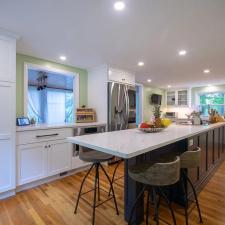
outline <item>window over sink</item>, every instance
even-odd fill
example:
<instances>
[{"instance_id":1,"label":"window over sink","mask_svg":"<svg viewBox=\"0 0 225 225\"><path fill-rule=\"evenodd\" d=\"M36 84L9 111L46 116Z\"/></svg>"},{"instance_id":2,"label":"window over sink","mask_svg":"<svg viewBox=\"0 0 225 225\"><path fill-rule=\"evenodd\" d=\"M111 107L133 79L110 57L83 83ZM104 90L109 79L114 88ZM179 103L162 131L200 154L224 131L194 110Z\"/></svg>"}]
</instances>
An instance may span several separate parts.
<instances>
[{"instance_id":1,"label":"window over sink","mask_svg":"<svg viewBox=\"0 0 225 225\"><path fill-rule=\"evenodd\" d=\"M79 104L79 88L78 75L67 71L58 70L42 68L38 66L30 65L26 65L26 81L25 106L25 110L26 114L30 119L33 118L36 120L36 123L43 123L54 124L68 122L74 122L74 117L75 109Z\"/></svg>"},{"instance_id":2,"label":"window over sink","mask_svg":"<svg viewBox=\"0 0 225 225\"><path fill-rule=\"evenodd\" d=\"M209 109L213 109L217 110L217 111L220 115L224 115L225 109L224 93L222 92L215 92L213 93L207 93L201 94L199 95L200 107L200 111L201 111L203 116L208 116L208 111Z\"/></svg>"}]
</instances>

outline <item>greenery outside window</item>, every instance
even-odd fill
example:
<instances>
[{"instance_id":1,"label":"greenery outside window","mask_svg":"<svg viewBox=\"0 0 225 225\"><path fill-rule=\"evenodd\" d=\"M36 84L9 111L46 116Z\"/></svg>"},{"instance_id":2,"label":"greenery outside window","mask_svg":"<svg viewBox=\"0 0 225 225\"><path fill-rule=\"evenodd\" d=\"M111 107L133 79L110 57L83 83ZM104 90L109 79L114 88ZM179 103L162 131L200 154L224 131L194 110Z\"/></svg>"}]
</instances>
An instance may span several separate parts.
<instances>
[{"instance_id":1,"label":"greenery outside window","mask_svg":"<svg viewBox=\"0 0 225 225\"><path fill-rule=\"evenodd\" d=\"M208 93L200 94L200 109L202 113L203 116L208 116L208 109L215 109L220 115L224 115L225 104L224 99L224 93L222 92L216 92L214 93Z\"/></svg>"}]
</instances>

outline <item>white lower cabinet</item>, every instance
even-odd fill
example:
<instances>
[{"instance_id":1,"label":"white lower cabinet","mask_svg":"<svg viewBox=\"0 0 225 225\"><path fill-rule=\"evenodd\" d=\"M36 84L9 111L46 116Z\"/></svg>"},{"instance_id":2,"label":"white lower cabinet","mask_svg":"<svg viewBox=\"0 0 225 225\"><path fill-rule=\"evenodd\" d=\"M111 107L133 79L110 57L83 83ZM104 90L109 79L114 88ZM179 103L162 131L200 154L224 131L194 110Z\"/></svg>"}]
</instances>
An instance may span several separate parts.
<instances>
[{"instance_id":1,"label":"white lower cabinet","mask_svg":"<svg viewBox=\"0 0 225 225\"><path fill-rule=\"evenodd\" d=\"M44 134L40 140L40 141L35 143L31 143L32 138L29 139L27 144L23 144L17 145L17 186L29 183L35 181L71 170L72 156L72 144L67 142L64 136L62 140L60 135L55 136L55 140L49 140L49 135ZM17 143L21 143L24 136L29 136L29 130L23 133L18 132L17 137ZM62 134L64 132L65 136L72 136L72 130L65 129L64 131L61 129ZM55 132L55 130L48 130L49 133ZM40 130L35 133L40 133ZM59 140L56 139L59 138Z\"/></svg>"},{"instance_id":2,"label":"white lower cabinet","mask_svg":"<svg viewBox=\"0 0 225 225\"><path fill-rule=\"evenodd\" d=\"M61 173L67 171L71 169L72 150L72 145L69 143L65 141L61 142L57 141L59 142L54 142L48 143L48 174L49 176Z\"/></svg>"},{"instance_id":3,"label":"white lower cabinet","mask_svg":"<svg viewBox=\"0 0 225 225\"><path fill-rule=\"evenodd\" d=\"M44 178L47 174L46 167L47 169L47 147L46 149L47 144L42 142L41 143L31 144L19 146L17 150L18 152L17 158L18 160L18 164L17 166L18 170L17 181L17 185L21 185L24 184Z\"/></svg>"}]
</instances>

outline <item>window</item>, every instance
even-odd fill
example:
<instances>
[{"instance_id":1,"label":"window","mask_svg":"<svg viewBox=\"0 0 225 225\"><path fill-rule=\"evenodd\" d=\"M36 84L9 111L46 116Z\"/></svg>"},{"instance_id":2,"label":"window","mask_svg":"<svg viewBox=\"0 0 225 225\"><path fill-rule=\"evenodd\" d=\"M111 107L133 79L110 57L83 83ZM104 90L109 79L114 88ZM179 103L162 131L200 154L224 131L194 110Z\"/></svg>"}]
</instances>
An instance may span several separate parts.
<instances>
[{"instance_id":1,"label":"window","mask_svg":"<svg viewBox=\"0 0 225 225\"><path fill-rule=\"evenodd\" d=\"M27 95L28 99L27 113L29 118L34 118L37 123L46 123L53 124L67 122L74 122L74 110L75 106L74 97L74 89L73 91L74 83L74 77L63 74L59 74L46 72L39 70L32 69L28 69L28 91Z\"/></svg>"},{"instance_id":2,"label":"window","mask_svg":"<svg viewBox=\"0 0 225 225\"><path fill-rule=\"evenodd\" d=\"M224 103L225 105L224 98L224 93L220 92L217 92L213 93L209 93L201 94L200 97L200 103L201 111L203 116L208 116L208 111L209 109L213 109L217 110L217 111L220 115L224 115Z\"/></svg>"}]
</instances>

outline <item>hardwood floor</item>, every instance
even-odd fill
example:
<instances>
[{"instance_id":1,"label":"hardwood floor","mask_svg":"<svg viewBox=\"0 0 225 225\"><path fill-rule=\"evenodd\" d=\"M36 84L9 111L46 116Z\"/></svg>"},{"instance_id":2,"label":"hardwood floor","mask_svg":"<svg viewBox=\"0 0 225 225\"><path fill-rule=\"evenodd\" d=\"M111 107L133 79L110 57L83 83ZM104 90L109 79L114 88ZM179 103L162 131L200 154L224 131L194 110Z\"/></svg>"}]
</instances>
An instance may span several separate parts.
<instances>
[{"instance_id":1,"label":"hardwood floor","mask_svg":"<svg viewBox=\"0 0 225 225\"><path fill-rule=\"evenodd\" d=\"M91 220L91 207L82 200L80 202L80 206L76 215L73 212L76 199L81 181L84 175L84 172L71 176L28 190L19 193L14 197L0 201L0 225L57 225L89 225ZM206 225L225 225L225 163L224 161L215 174L200 194L199 197L204 223ZM118 217L114 209L113 200L109 201L98 207L96 211L96 225L125 225L123 211L123 179L120 179L115 186L115 190L120 214ZM183 210L176 206L174 206L176 209L176 216L178 225L184 225ZM198 224L198 215L195 207L190 214L190 225L194 225ZM160 208L160 218L164 219L171 223L170 215L162 205ZM92 189L93 179L93 173L87 180L84 190ZM108 191L108 185L103 174L101 172L101 186L104 190ZM118 172L118 177L123 175L122 165ZM86 197L90 203L92 199L91 193L86 196ZM110 166L108 170L111 176L114 166ZM102 200L106 194L102 191ZM162 220L160 224L164 225L165 224ZM152 220L150 224L154 224Z\"/></svg>"}]
</instances>

